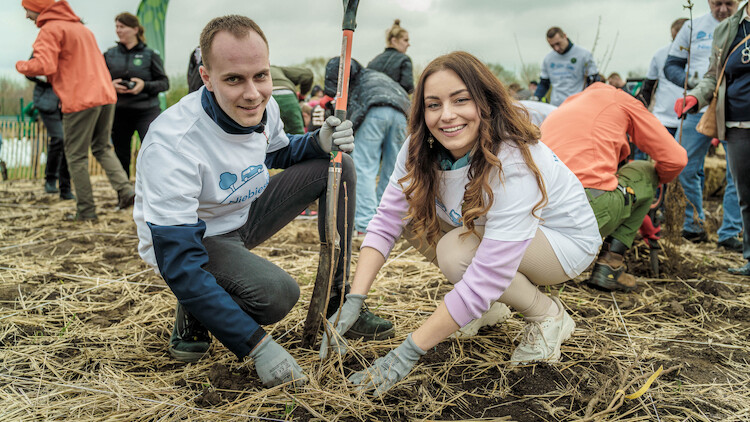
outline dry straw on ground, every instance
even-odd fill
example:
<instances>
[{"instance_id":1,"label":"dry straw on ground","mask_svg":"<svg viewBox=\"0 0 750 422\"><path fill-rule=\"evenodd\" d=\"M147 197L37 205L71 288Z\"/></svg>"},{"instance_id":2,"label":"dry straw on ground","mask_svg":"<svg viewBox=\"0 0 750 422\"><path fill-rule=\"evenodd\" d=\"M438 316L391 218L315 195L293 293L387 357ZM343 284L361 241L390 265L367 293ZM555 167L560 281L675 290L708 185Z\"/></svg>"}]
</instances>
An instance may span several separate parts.
<instances>
[{"instance_id":1,"label":"dry straw on ground","mask_svg":"<svg viewBox=\"0 0 750 422\"><path fill-rule=\"evenodd\" d=\"M316 352L298 347L317 262L317 234L314 221L298 220L255 251L289 271L301 284L302 298L286 319L266 329L298 359L312 381L298 390L287 386L265 389L258 383L251 360L241 362L215 341L209 357L196 364L183 365L170 358L165 348L172 326L175 300L161 279L148 270L137 256L135 230L129 212L114 211L115 195L101 179L94 184L101 217L97 223L61 223L61 215L73 206L44 193L39 182L18 181L0 184L0 421L58 420L106 421L227 420L492 420L719 421L750 420L750 284L743 278L728 276L722 268L742 263L741 256L707 245L676 245L668 256L684 261L665 263L661 280L641 278L635 294L610 294L589 289L578 279L549 291L560 297L578 325L574 337L563 345L561 363L509 368L506 363L523 324L518 316L466 340L446 340L421 359L412 374L381 399L353 392L345 377L396 346L429 315L449 288L437 269L427 264L404 242L398 244L367 301L373 311L394 321L398 333L394 339L376 342L352 342L352 352L343 360L318 361ZM666 370L644 395L631 400L622 397L639 389L660 365ZM646 274L645 249L641 246L630 258L631 267L641 275Z\"/></svg>"}]
</instances>

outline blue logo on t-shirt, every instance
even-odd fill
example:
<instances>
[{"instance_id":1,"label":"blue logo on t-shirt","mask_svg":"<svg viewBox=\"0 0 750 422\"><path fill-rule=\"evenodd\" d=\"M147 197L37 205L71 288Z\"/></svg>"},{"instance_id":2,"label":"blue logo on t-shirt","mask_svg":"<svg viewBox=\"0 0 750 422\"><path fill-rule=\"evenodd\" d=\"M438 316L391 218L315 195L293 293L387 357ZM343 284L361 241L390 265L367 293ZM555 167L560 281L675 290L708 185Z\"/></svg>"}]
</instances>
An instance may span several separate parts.
<instances>
[{"instance_id":1,"label":"blue logo on t-shirt","mask_svg":"<svg viewBox=\"0 0 750 422\"><path fill-rule=\"evenodd\" d=\"M236 174L229 172L222 173L219 178L219 187L223 190L231 190L229 195L220 202L223 203L229 199L237 190L263 172L263 165L252 165L241 172L240 177L242 183L238 186L234 186L238 179ZM268 183L267 181L266 184L260 187L253 192L229 202L230 203L242 202L255 196L264 190Z\"/></svg>"},{"instance_id":2,"label":"blue logo on t-shirt","mask_svg":"<svg viewBox=\"0 0 750 422\"><path fill-rule=\"evenodd\" d=\"M699 31L696 36L696 39L699 40L706 37L707 35L707 33L703 31Z\"/></svg>"},{"instance_id":3,"label":"blue logo on t-shirt","mask_svg":"<svg viewBox=\"0 0 750 422\"><path fill-rule=\"evenodd\" d=\"M233 193L237 188L233 187L237 180L237 176L234 174L229 172L225 172L220 175L219 187L223 190L227 190L231 189Z\"/></svg>"},{"instance_id":4,"label":"blue logo on t-shirt","mask_svg":"<svg viewBox=\"0 0 750 422\"><path fill-rule=\"evenodd\" d=\"M441 203L441 201L436 198L435 202L438 208L439 208L444 212L446 213L453 223L453 224L458 226L462 226L461 215L456 211L452 209L449 213L445 205Z\"/></svg>"}]
</instances>

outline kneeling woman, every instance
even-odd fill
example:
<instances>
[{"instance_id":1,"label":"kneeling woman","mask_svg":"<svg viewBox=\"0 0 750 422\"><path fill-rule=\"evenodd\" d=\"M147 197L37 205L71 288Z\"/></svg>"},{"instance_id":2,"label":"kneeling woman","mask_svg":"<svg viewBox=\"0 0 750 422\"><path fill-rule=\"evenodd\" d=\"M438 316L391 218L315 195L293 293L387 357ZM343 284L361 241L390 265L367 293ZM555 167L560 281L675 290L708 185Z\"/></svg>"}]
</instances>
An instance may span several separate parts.
<instances>
[{"instance_id":1,"label":"kneeling woman","mask_svg":"<svg viewBox=\"0 0 750 422\"><path fill-rule=\"evenodd\" d=\"M410 136L401 149L390 183L384 194L376 215L367 228L350 294L340 313L328 320L343 335L359 314L359 306L402 231L455 285L434 313L398 347L366 369L352 375L349 381L381 394L409 373L414 365L425 352L473 320L481 318L498 301L523 314L526 321L523 338L510 358L512 364L540 361L555 362L560 359L560 344L571 336L575 326L559 299L542 294L537 287L558 284L578 275L592 262L601 243L596 221L582 186L575 176L539 139L539 132L490 70L475 57L465 52L455 52L435 59L425 69L416 88L410 117ZM337 334L332 340L325 336L320 356L324 358L330 348L344 354L347 347Z\"/></svg>"}]
</instances>

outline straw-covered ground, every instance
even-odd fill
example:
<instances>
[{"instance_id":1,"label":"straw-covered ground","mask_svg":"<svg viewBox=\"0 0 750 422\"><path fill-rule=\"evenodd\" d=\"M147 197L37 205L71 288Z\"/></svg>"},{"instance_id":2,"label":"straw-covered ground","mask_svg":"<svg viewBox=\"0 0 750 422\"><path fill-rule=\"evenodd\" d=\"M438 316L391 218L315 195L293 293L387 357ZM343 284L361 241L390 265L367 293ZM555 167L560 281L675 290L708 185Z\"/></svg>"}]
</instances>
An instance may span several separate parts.
<instances>
[{"instance_id":1,"label":"straw-covered ground","mask_svg":"<svg viewBox=\"0 0 750 422\"><path fill-rule=\"evenodd\" d=\"M381 400L354 392L344 378L396 346L429 315L449 288L438 270L425 263L406 243L398 244L368 299L371 309L395 322L397 337L386 341L355 343L345 360L319 363L316 352L298 347L317 264L317 234L314 221L298 220L256 250L291 273L301 283L302 299L285 320L266 329L296 358L312 380L304 387L261 388L250 359L241 362L216 341L209 356L197 364L182 364L171 359L166 350L176 301L162 280L144 266L136 252L137 241L130 213L114 210L115 195L104 180L96 179L95 186L100 218L96 223L67 223L60 217L73 206L43 193L41 182L17 181L0 185L0 421L58 420L100 421L105 420L476 420L558 421L581 420L628 421L750 421L750 281L721 271L727 266L742 264L741 255L716 248L716 244L679 245L665 251L662 279L640 278L636 293L615 295L589 289L580 277L549 292L560 297L578 325L572 339L564 344L562 362L511 368L506 363L523 325L518 315L467 340L446 340L421 359L411 374ZM647 276L647 250L642 245L629 261L638 275ZM665 370L643 395L630 400L622 396L636 392L659 367Z\"/></svg>"}]
</instances>

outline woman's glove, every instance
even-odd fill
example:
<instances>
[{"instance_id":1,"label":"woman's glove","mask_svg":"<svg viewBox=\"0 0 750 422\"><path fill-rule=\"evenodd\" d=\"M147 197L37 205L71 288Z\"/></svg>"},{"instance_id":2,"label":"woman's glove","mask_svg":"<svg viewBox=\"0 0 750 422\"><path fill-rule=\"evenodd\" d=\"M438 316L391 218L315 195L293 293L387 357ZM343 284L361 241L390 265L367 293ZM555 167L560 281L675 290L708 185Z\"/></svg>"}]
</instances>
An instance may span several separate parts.
<instances>
[{"instance_id":1,"label":"woman's glove","mask_svg":"<svg viewBox=\"0 0 750 422\"><path fill-rule=\"evenodd\" d=\"M339 150L350 153L354 150L354 144L353 125L351 121L345 120L342 122L334 116L329 116L325 121L318 134L318 139L319 145L324 152L331 153L332 144L338 145Z\"/></svg>"},{"instance_id":2,"label":"woman's glove","mask_svg":"<svg viewBox=\"0 0 750 422\"><path fill-rule=\"evenodd\" d=\"M394 385L408 374L416 363L426 352L417 346L414 342L410 333L402 344L390 352L384 357L378 359L369 367L364 370L352 374L347 380L356 386L356 391L367 390L374 390L374 395L380 397Z\"/></svg>"},{"instance_id":3,"label":"woman's glove","mask_svg":"<svg viewBox=\"0 0 750 422\"><path fill-rule=\"evenodd\" d=\"M678 117L682 117L684 114L688 113L695 112L694 108L697 108L698 102L697 98L695 96L687 95L685 99L681 98L677 99L674 108L674 110Z\"/></svg>"},{"instance_id":4,"label":"woman's glove","mask_svg":"<svg viewBox=\"0 0 750 422\"><path fill-rule=\"evenodd\" d=\"M308 381L308 377L304 373L294 358L281 346L272 339L270 335L269 334L254 350L250 352L250 356L254 359L256 370L264 386L269 387L275 386L287 382L293 381L295 386L302 386Z\"/></svg>"},{"instance_id":5,"label":"woman's glove","mask_svg":"<svg viewBox=\"0 0 750 422\"><path fill-rule=\"evenodd\" d=\"M331 316L326 323L329 329L334 329L336 333L332 333L333 338L329 339L327 334L328 330L324 330L323 337L319 352L319 356L322 361L328 356L329 348L341 356L345 355L347 350L347 343L343 336L352 326L358 319L362 305L367 296L356 294L347 294L345 304Z\"/></svg>"}]
</instances>

